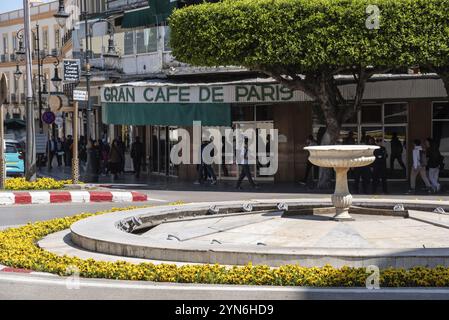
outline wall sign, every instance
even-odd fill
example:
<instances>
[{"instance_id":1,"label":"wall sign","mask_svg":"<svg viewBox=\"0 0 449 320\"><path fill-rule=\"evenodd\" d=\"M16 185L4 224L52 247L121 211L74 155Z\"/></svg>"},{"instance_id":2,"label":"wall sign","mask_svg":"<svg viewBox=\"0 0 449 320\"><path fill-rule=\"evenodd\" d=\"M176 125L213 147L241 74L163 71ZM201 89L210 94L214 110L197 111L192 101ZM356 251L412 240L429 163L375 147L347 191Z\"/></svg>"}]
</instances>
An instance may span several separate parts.
<instances>
[{"instance_id":1,"label":"wall sign","mask_svg":"<svg viewBox=\"0 0 449 320\"><path fill-rule=\"evenodd\" d=\"M104 86L101 90L101 103L125 103L137 104L142 103L146 104L151 103L246 103L263 102L267 103L276 102L301 101L312 101L304 92L297 90L293 91L281 84L263 83L265 84L243 84L221 85L214 84L208 85L160 85L138 86L129 85L115 86Z\"/></svg>"},{"instance_id":2,"label":"wall sign","mask_svg":"<svg viewBox=\"0 0 449 320\"><path fill-rule=\"evenodd\" d=\"M80 60L78 59L64 59L63 63L64 77L64 81L66 82L70 82L75 83L80 82Z\"/></svg>"}]
</instances>

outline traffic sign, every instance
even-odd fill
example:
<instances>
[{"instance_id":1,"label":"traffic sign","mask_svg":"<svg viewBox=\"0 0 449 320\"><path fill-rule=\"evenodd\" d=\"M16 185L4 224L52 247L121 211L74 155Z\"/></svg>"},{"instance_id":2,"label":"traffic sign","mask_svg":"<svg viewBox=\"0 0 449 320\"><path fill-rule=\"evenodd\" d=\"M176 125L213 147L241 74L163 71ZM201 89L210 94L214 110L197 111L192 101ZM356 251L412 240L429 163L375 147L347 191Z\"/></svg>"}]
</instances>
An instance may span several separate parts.
<instances>
[{"instance_id":1,"label":"traffic sign","mask_svg":"<svg viewBox=\"0 0 449 320\"><path fill-rule=\"evenodd\" d=\"M75 90L73 92L73 100L78 101L87 101L88 99L88 93L87 91Z\"/></svg>"},{"instance_id":2,"label":"traffic sign","mask_svg":"<svg viewBox=\"0 0 449 320\"><path fill-rule=\"evenodd\" d=\"M78 59L64 59L63 63L64 77L64 81L67 82L76 82L74 83L80 82L80 60Z\"/></svg>"},{"instance_id":3,"label":"traffic sign","mask_svg":"<svg viewBox=\"0 0 449 320\"><path fill-rule=\"evenodd\" d=\"M50 111L46 111L42 116L42 120L47 124L51 124L55 121L55 117L56 118L54 113Z\"/></svg>"},{"instance_id":4,"label":"traffic sign","mask_svg":"<svg viewBox=\"0 0 449 320\"><path fill-rule=\"evenodd\" d=\"M63 125L63 118L60 116L59 116L55 118L55 121L54 121L57 126L60 127Z\"/></svg>"}]
</instances>

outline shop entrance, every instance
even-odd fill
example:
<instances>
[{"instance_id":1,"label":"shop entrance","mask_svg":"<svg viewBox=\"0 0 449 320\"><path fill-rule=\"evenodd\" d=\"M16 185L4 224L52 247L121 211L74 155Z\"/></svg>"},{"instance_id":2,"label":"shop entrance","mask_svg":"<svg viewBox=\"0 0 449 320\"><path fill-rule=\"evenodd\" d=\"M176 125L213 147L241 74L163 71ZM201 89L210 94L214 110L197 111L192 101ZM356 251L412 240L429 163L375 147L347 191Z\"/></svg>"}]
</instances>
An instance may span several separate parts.
<instances>
[{"instance_id":1,"label":"shop entrance","mask_svg":"<svg viewBox=\"0 0 449 320\"><path fill-rule=\"evenodd\" d=\"M170 151L173 146L178 142L178 128L170 126L152 126L151 157L150 159L151 163L151 169L153 173L158 174L177 177L178 173L179 166L171 163L170 158Z\"/></svg>"}]
</instances>

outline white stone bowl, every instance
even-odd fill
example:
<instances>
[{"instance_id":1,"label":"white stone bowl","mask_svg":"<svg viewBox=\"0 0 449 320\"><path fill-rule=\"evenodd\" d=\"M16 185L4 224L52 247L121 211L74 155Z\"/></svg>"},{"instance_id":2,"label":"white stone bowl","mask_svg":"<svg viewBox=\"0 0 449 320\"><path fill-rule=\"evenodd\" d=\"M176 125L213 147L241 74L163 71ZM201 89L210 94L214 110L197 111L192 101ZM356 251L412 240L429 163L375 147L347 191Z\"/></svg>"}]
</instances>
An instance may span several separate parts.
<instances>
[{"instance_id":1,"label":"white stone bowl","mask_svg":"<svg viewBox=\"0 0 449 320\"><path fill-rule=\"evenodd\" d=\"M341 168L362 167L371 164L375 159L373 151L380 148L378 146L368 145L330 145L328 146L317 146L305 147L304 149L310 152L309 161L313 164L317 166L331 168Z\"/></svg>"}]
</instances>

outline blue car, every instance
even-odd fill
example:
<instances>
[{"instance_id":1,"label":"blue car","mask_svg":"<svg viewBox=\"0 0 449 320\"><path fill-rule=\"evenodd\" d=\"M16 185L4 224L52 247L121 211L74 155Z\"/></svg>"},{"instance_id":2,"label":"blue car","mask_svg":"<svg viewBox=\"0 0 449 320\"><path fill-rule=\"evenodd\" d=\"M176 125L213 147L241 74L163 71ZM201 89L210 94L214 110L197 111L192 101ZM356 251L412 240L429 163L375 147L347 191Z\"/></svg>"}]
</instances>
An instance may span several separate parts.
<instances>
[{"instance_id":1,"label":"blue car","mask_svg":"<svg viewBox=\"0 0 449 320\"><path fill-rule=\"evenodd\" d=\"M19 152L17 148L14 144L6 143L5 146L5 150L6 170L6 174L10 176L23 176L24 174L24 163L23 154Z\"/></svg>"}]
</instances>

